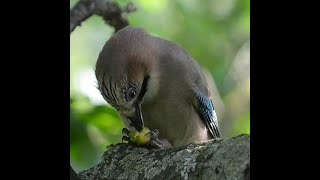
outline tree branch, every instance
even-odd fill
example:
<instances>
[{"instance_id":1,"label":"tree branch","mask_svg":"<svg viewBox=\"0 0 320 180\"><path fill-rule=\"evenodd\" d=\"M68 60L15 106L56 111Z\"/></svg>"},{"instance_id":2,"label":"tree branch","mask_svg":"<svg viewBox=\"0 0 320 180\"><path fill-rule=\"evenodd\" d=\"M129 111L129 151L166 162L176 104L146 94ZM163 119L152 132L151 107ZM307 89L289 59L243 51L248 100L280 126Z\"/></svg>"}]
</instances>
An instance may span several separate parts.
<instances>
[{"instance_id":1,"label":"tree branch","mask_svg":"<svg viewBox=\"0 0 320 180\"><path fill-rule=\"evenodd\" d=\"M81 180L91 180L98 179L102 180L113 179L214 179L225 180L229 179L246 180L250 179L250 135L241 135L236 137L209 141L201 144L192 144L177 148L173 148L166 150L149 150L122 143L109 146L103 156L101 163L94 167L79 173L78 175Z\"/></svg>"},{"instance_id":2,"label":"tree branch","mask_svg":"<svg viewBox=\"0 0 320 180\"><path fill-rule=\"evenodd\" d=\"M115 28L115 31L117 31L124 27L128 25L127 14L136 10L136 7L131 3L129 3L126 7L122 8L121 8L116 4L113 2L109 0L79 0L79 2L71 9L70 14L70 34L76 27L81 25L81 23L91 16L93 15L97 15L102 17L106 23Z\"/></svg>"}]
</instances>

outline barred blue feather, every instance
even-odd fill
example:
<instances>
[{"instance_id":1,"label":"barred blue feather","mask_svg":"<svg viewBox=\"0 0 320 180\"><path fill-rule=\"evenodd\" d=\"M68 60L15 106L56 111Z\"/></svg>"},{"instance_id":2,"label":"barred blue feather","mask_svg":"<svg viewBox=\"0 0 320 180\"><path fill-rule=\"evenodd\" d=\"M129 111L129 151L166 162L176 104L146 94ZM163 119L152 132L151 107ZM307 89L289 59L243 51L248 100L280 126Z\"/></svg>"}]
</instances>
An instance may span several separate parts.
<instances>
[{"instance_id":1,"label":"barred blue feather","mask_svg":"<svg viewBox=\"0 0 320 180\"><path fill-rule=\"evenodd\" d=\"M221 136L221 134L218 125L218 121L214 108L212 101L212 100L203 93L198 89L197 88L196 95L196 96L199 102L199 107L198 111L200 115L202 120L203 120L207 127L214 139L215 138L220 138Z\"/></svg>"}]
</instances>

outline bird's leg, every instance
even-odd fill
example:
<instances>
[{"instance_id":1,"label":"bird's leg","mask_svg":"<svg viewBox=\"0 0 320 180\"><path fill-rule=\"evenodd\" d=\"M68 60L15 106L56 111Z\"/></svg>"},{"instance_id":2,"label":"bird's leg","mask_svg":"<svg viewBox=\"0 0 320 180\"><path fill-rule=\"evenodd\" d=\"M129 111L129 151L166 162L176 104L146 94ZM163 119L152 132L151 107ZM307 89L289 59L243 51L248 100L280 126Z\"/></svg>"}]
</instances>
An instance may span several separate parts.
<instances>
[{"instance_id":1,"label":"bird's leg","mask_svg":"<svg viewBox=\"0 0 320 180\"><path fill-rule=\"evenodd\" d=\"M147 145L147 147L159 149L167 149L172 147L172 145L165 139L160 139L158 138L159 134L159 130L155 129L151 130L148 134L150 135L150 141Z\"/></svg>"}]
</instances>

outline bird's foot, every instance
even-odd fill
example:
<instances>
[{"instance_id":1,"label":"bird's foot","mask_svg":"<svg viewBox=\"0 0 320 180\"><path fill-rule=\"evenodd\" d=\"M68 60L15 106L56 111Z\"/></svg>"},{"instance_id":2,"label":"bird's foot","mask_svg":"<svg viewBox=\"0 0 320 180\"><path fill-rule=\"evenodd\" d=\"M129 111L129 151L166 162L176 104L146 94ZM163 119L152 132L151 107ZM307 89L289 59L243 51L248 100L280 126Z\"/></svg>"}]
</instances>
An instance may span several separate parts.
<instances>
[{"instance_id":1,"label":"bird's foot","mask_svg":"<svg viewBox=\"0 0 320 180\"><path fill-rule=\"evenodd\" d=\"M127 128L123 128L122 131L122 142L126 141L129 143L127 144L135 145L135 143L133 141L132 142L130 137L129 134L129 130Z\"/></svg>"},{"instance_id":2,"label":"bird's foot","mask_svg":"<svg viewBox=\"0 0 320 180\"><path fill-rule=\"evenodd\" d=\"M158 139L159 133L158 129L150 130L148 128L144 127L142 131L140 132L134 129L130 129L124 128L122 130L122 142L127 140L128 144L141 146L146 148L149 149L167 149L172 147L172 145L165 139Z\"/></svg>"},{"instance_id":3,"label":"bird's foot","mask_svg":"<svg viewBox=\"0 0 320 180\"><path fill-rule=\"evenodd\" d=\"M125 141L129 141L130 139L129 135L128 137L129 131L127 128L123 128L122 131L122 143L125 139Z\"/></svg>"},{"instance_id":4,"label":"bird's foot","mask_svg":"<svg viewBox=\"0 0 320 180\"><path fill-rule=\"evenodd\" d=\"M155 129L153 130L152 130L147 134L150 135L150 142L145 146L149 149L167 149L172 147L172 145L165 139L160 139L158 138L159 134L159 130Z\"/></svg>"}]
</instances>

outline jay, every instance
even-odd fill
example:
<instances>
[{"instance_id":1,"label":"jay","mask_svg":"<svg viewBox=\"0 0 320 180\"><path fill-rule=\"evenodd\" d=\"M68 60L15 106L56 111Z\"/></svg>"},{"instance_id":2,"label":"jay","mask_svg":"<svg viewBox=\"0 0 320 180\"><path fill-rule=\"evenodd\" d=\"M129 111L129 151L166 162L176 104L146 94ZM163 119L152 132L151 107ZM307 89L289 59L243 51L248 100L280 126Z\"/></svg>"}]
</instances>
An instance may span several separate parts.
<instances>
[{"instance_id":1,"label":"jay","mask_svg":"<svg viewBox=\"0 0 320 180\"><path fill-rule=\"evenodd\" d=\"M124 139L143 145L146 144L156 148L164 148L175 147L191 143L199 143L206 140L220 138L221 134L218 125L218 121L210 95L207 83L199 65L196 62L185 50L178 45L174 43L164 39L150 35L141 28L131 26L127 26L116 33L107 41L99 55L98 59L96 63L95 72L99 90L104 99L113 107L116 109L126 128L123 131Z\"/></svg>"}]
</instances>

